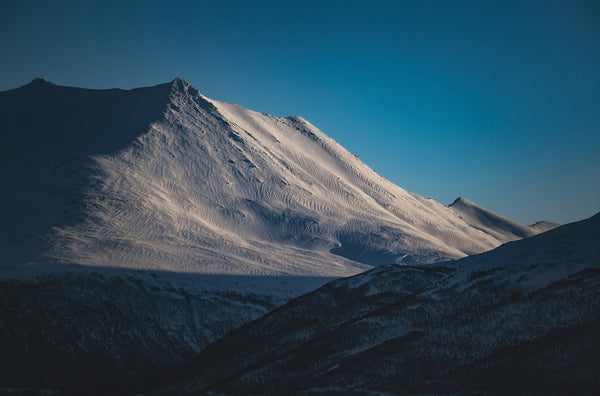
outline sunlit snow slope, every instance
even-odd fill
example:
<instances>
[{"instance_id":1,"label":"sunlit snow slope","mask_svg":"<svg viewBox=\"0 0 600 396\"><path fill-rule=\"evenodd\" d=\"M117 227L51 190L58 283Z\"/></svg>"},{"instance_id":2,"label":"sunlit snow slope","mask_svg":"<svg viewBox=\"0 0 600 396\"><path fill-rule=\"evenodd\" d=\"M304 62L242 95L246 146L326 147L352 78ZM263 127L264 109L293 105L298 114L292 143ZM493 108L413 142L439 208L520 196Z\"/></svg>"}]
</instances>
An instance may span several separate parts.
<instances>
[{"instance_id":1,"label":"sunlit snow slope","mask_svg":"<svg viewBox=\"0 0 600 396\"><path fill-rule=\"evenodd\" d=\"M279 118L206 98L186 82L178 78L171 83L137 90L90 90L57 86L39 79L21 88L0 93L0 173L5 191L0 196L0 245L2 253L0 264L14 266L29 262L44 262L48 257L63 262L86 265L168 270L210 274L348 276L382 263L405 262L429 263L486 251L508 240L526 236L488 224L484 230L453 208L408 192L381 177L344 148L301 117Z\"/></svg>"},{"instance_id":2,"label":"sunlit snow slope","mask_svg":"<svg viewBox=\"0 0 600 396\"><path fill-rule=\"evenodd\" d=\"M463 220L472 226L491 235L495 238L502 242L506 242L528 237L544 232L559 226L559 224L545 221L540 221L530 226L525 226L503 216L499 215L484 208L460 196L449 206L458 213Z\"/></svg>"}]
</instances>

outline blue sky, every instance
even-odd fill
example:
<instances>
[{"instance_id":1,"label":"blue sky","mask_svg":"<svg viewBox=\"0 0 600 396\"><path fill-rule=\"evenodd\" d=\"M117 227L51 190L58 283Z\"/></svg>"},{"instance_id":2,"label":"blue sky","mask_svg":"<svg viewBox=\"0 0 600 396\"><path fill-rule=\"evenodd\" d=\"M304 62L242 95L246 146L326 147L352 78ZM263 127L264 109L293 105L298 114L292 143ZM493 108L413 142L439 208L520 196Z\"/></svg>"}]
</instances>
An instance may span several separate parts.
<instances>
[{"instance_id":1,"label":"blue sky","mask_svg":"<svg viewBox=\"0 0 600 396\"><path fill-rule=\"evenodd\" d=\"M43 77L58 84L96 88L131 88L162 83L181 76L210 98L234 102L251 109L280 116L301 115L356 154L379 173L407 190L449 204L459 195L525 224L544 219L565 223L588 217L600 210L600 2L566 1L381 2L323 1L210 1L184 2L122 2L0 1L0 91L23 85L35 77Z\"/></svg>"}]
</instances>

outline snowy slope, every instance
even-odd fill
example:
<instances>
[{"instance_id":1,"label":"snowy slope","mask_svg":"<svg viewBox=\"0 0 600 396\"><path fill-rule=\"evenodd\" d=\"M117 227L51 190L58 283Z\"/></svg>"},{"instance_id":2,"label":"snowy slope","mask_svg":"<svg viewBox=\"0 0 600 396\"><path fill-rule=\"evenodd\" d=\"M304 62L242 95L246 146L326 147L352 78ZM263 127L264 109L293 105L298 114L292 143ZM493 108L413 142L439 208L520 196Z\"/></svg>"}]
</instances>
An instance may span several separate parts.
<instances>
[{"instance_id":1,"label":"snowy slope","mask_svg":"<svg viewBox=\"0 0 600 396\"><path fill-rule=\"evenodd\" d=\"M586 394L599 387L600 363L600 213L592 218L560 227L540 235L506 244L492 251L437 265L389 265L352 277L334 281L277 309L260 319L235 330L213 344L189 364L155 382L160 394L167 392L184 393L195 391L219 394L457 394L574 394Z\"/></svg>"},{"instance_id":2,"label":"snowy slope","mask_svg":"<svg viewBox=\"0 0 600 396\"><path fill-rule=\"evenodd\" d=\"M540 221L531 226L525 226L503 216L499 215L484 208L460 196L449 206L459 214L462 219L470 225L492 236L502 242L506 242L528 237L547 231L560 225L558 224L545 221Z\"/></svg>"},{"instance_id":3,"label":"snowy slope","mask_svg":"<svg viewBox=\"0 0 600 396\"><path fill-rule=\"evenodd\" d=\"M85 206L83 192L89 186L93 162L89 156L115 152L132 143L138 136L147 132L148 124L160 118L166 106L171 88L170 84L128 91L118 90L92 90L57 86L44 80L37 79L25 86L10 91L0 92L0 176L3 188L0 201L0 265L21 265L25 263L45 261L42 255L45 249L45 241L54 226L76 224L80 219Z\"/></svg>"},{"instance_id":4,"label":"snowy slope","mask_svg":"<svg viewBox=\"0 0 600 396\"><path fill-rule=\"evenodd\" d=\"M408 192L381 177L337 143L300 117L275 117L206 98L184 81L176 78L172 83L130 91L114 90L88 90L56 86L40 79L22 88L0 93L3 151L0 172L9 193L0 196L3 220L0 231L4 266L47 261L48 256L61 262L100 267L118 267L214 274L257 275L345 276L355 274L378 264L398 262L429 263L486 251L506 241L504 231L493 232L493 223L484 232L458 216L452 208Z\"/></svg>"}]
</instances>

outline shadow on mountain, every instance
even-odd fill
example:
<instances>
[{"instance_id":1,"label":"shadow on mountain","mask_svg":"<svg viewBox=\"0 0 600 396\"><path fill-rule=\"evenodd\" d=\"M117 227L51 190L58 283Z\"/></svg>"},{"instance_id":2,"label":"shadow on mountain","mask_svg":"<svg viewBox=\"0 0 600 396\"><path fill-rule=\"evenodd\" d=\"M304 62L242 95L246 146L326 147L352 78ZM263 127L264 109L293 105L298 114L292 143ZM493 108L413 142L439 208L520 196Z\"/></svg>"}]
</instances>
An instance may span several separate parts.
<instances>
[{"instance_id":1,"label":"shadow on mountain","mask_svg":"<svg viewBox=\"0 0 600 396\"><path fill-rule=\"evenodd\" d=\"M71 155L89 155L113 152L121 148L146 131L149 123L158 120L165 110L173 83L168 83L155 86L130 90L113 89L99 90L57 86L39 78L22 87L8 91L0 92L0 118L5 131L18 131L18 134L2 135L3 158L19 155L21 150L28 152L35 151L51 151Z\"/></svg>"},{"instance_id":2,"label":"shadow on mountain","mask_svg":"<svg viewBox=\"0 0 600 396\"><path fill-rule=\"evenodd\" d=\"M209 343L237 327L265 314L294 296L313 290L332 279L311 277L264 277L217 275L204 275L91 267L87 268L64 266L60 272L40 276L0 280L0 351L0 390L15 389L26 391L57 390L68 392L97 392L103 389L123 389L131 382L180 365L195 356Z\"/></svg>"},{"instance_id":3,"label":"shadow on mountain","mask_svg":"<svg viewBox=\"0 0 600 396\"><path fill-rule=\"evenodd\" d=\"M82 195L94 173L92 155L112 153L123 148L137 137L147 132L149 124L160 119L167 106L172 83L130 90L111 89L96 90L57 86L42 79L37 79L22 87L0 93L0 175L4 190L10 193L0 195L0 247L5 263L38 260L43 249L43 241L39 236L45 234L51 225L70 225L75 223L83 205Z\"/></svg>"}]
</instances>

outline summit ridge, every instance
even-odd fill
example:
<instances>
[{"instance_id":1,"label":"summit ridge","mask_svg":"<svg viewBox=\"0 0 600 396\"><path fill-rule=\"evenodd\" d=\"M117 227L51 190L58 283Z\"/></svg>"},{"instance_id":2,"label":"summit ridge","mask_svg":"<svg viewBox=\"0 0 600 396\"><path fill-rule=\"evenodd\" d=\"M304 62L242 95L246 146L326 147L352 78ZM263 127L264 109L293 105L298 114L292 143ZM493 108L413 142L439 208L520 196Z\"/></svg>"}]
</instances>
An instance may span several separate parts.
<instances>
[{"instance_id":1,"label":"summit ridge","mask_svg":"<svg viewBox=\"0 0 600 396\"><path fill-rule=\"evenodd\" d=\"M18 89L0 93L3 117L16 119L9 125L24 125L26 140L2 138L13 155L7 158L9 165L2 168L12 190L27 195L1 204L10 219L10 213L28 213L34 204L44 215L28 217L21 225L8 221L0 230L1 242L11 253L10 263L51 260L81 265L167 270L197 273L277 276L284 275L337 277L352 275L383 263L430 263L462 257L494 248L506 241L535 234L538 230L527 228L460 198L451 208L404 190L378 174L303 117L276 117L205 97L186 81L176 77L171 83L131 90L91 90L53 86L40 101L35 92ZM27 179L15 179L13 170L28 161L39 162ZM43 114L42 129L17 117L29 114ZM48 242L42 245L25 235L39 235ZM38 179L40 187L16 188ZM24 239L34 249L24 249Z\"/></svg>"},{"instance_id":2,"label":"summit ridge","mask_svg":"<svg viewBox=\"0 0 600 396\"><path fill-rule=\"evenodd\" d=\"M559 224L543 221L538 222L531 226L525 226L505 217L486 209L463 197L459 197L448 207L457 212L463 220L473 227L486 233L492 236L503 243L532 236L549 230L558 226Z\"/></svg>"}]
</instances>

